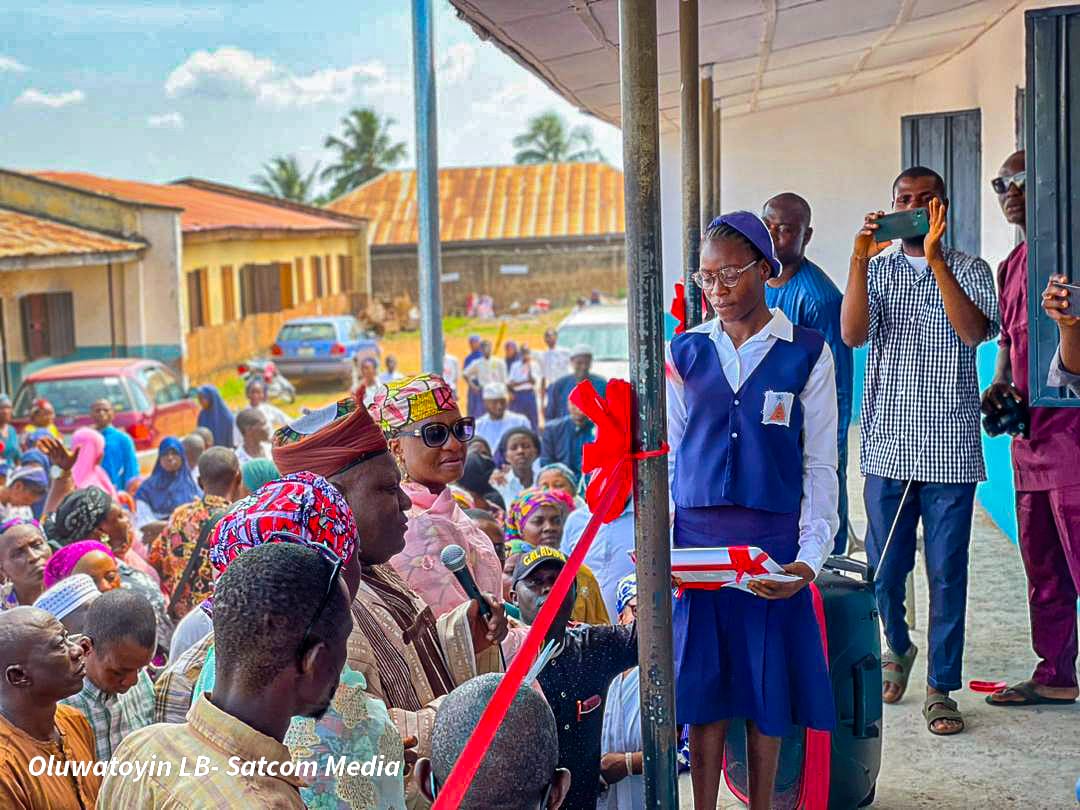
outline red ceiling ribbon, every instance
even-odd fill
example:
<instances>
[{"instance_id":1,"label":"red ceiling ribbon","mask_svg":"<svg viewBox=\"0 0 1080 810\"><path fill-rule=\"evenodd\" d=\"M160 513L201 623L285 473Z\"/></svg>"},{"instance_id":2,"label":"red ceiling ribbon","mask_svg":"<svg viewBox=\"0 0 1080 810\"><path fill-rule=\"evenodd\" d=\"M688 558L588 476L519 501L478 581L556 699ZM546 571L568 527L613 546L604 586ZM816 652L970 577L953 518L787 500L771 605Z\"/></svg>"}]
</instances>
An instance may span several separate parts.
<instances>
[{"instance_id":1,"label":"red ceiling ribbon","mask_svg":"<svg viewBox=\"0 0 1080 810\"><path fill-rule=\"evenodd\" d=\"M659 449L636 454L631 453L630 422L633 393L629 384L621 379L608 382L606 400L598 395L587 379L571 392L570 398L596 425L596 440L584 447L582 470L586 472L598 470L586 496L592 515L580 539L562 570L520 649L512 661L443 787L438 792L433 810L457 810L513 699L532 665L602 523L609 523L621 514L632 489L632 460L667 454L666 444Z\"/></svg>"}]
</instances>

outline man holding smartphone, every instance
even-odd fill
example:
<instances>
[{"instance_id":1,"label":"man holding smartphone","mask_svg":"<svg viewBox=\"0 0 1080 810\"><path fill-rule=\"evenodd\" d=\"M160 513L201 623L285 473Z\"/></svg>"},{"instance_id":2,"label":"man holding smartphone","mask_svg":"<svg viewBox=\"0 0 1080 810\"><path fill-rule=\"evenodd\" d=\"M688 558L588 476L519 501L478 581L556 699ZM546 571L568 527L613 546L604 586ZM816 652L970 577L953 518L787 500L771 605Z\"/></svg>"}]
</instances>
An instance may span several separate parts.
<instances>
[{"instance_id":1,"label":"man holding smartphone","mask_svg":"<svg viewBox=\"0 0 1080 810\"><path fill-rule=\"evenodd\" d=\"M1059 350L1052 360L1048 381L1050 386L1067 386L1075 395L1080 396L1080 316L1069 314L1080 310L1080 296L1075 291L1075 285L1065 286L1066 280L1064 276L1059 275L1052 277L1043 295L1043 307L1048 316L1057 323L1060 335Z\"/></svg>"},{"instance_id":2,"label":"man holding smartphone","mask_svg":"<svg viewBox=\"0 0 1080 810\"><path fill-rule=\"evenodd\" d=\"M876 572L875 588L888 648L883 655L883 701L894 704L903 697L917 652L905 621L905 583L914 564L917 523L923 522L925 556L931 591L927 696L922 709L930 733L953 735L964 730L964 720L948 692L961 688L969 540L976 483L985 479L979 424L979 399L975 347L998 333L998 306L992 271L983 260L942 245L948 206L943 178L931 169L915 166L900 173L893 185L893 212L907 212L912 223L923 222L923 227L899 231L902 249L879 256L892 243L876 238L883 211L869 213L855 239L841 321L843 340L852 347L870 343L862 411L860 467L865 478L864 498L868 517L867 555Z\"/></svg>"},{"instance_id":3,"label":"man holding smartphone","mask_svg":"<svg viewBox=\"0 0 1080 810\"><path fill-rule=\"evenodd\" d=\"M1039 660L1031 678L987 696L989 705L1002 706L1073 703L1079 694L1076 672L1077 644L1076 598L1080 585L1080 467L1075 461L1080 455L1080 408L1031 408L1029 416L1029 436L1015 436L1012 443L1019 545L1027 577L1032 646ZM1026 239L1015 248L998 269L1002 326L995 379L983 395L984 409L1003 409L1010 398L1019 403L1029 402L1028 275ZM1026 237L1025 153L1019 150L1006 159L992 183L1007 223L1016 226Z\"/></svg>"}]
</instances>

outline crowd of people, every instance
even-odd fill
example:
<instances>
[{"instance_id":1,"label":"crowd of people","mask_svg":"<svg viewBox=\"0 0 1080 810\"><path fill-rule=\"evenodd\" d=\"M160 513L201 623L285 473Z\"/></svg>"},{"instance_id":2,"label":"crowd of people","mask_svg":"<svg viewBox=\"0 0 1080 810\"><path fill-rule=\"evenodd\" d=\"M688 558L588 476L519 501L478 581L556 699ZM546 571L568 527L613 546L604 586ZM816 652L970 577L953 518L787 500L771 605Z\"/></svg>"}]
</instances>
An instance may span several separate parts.
<instances>
[{"instance_id":1,"label":"crowd of people","mask_svg":"<svg viewBox=\"0 0 1080 810\"><path fill-rule=\"evenodd\" d=\"M590 520L580 461L595 427L567 398L586 379L603 395L606 381L592 373L589 347L561 348L552 329L543 352L474 338L460 370L409 376L365 359L353 394L293 419L268 402L262 382L247 385L248 405L234 415L213 385L199 388L199 429L160 441L152 472L142 479L130 436L112 426L114 406L104 399L91 406L92 426L61 438L48 402L38 402L22 436L11 425L10 400L0 398L0 436L7 468L0 495L0 805L8 809L225 807L402 808L435 799ZM916 523L923 522L932 603L925 723L934 735L958 734L965 722L948 692L959 688L974 482L983 479L974 347L1001 332L999 374L983 401L1028 398L1024 243L1002 264L997 291L987 263L942 245L947 202L941 177L918 166L899 175L892 189L894 209L928 208L930 231L886 255L874 236L882 211L868 214L855 239L846 295L805 255L812 233L810 204L790 192L772 198L759 215L741 211L718 218L704 233L697 281L716 317L672 340L667 363L674 546L758 545L784 567L783 581L753 581L746 591L689 589L673 602L677 722L685 727L696 807L715 807L728 720L747 718L751 807L769 807L781 738L793 724L828 730L836 722L831 686L808 588L829 556L846 550L846 428L852 408L852 346L869 343L870 358L863 404L861 458L869 525L866 543L886 637L884 701L902 699L916 654L904 620L904 581L913 564ZM628 500L618 518L601 526L549 631L535 678L518 691L461 807L607 809L644 806L633 504ZM994 706L1075 701L1078 485L1068 452L1080 449L1080 411L1033 408L1029 435L1014 440L1021 548L1030 583L1033 646L1040 661L1032 679L987 697ZM1080 391L1080 320L1064 313L1068 292L1051 285L1041 303L1062 334L1050 379ZM1023 228L1023 152L1005 162L995 184L1008 222ZM441 562L448 547L460 547L481 596L474 599Z\"/></svg>"}]
</instances>

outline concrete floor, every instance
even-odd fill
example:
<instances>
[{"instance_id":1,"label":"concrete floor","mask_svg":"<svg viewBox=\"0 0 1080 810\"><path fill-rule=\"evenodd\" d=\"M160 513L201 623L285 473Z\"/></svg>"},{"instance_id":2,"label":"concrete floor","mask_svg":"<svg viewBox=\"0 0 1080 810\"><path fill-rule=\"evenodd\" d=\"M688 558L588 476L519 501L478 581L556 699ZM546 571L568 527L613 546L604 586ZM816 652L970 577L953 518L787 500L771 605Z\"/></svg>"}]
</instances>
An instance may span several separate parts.
<instances>
[{"instance_id":1,"label":"concrete floor","mask_svg":"<svg viewBox=\"0 0 1080 810\"><path fill-rule=\"evenodd\" d=\"M932 736L920 715L926 671L926 640L927 594L921 560L916 579L917 628L912 635L920 651L907 695L900 704L884 707L884 744L881 774L873 807L882 810L913 810L921 808L1000 810L1023 808L1030 810L1076 808L1075 785L1080 773L1080 706L1001 709L985 705L983 696L965 689L953 695L966 719L967 731L947 739ZM1017 681L1028 677L1035 662L1030 646L1024 573L1016 546L976 507L971 555L964 679ZM864 535L865 518L862 506L856 430L853 436L849 482L852 494L852 518L858 534ZM680 778L680 807L693 808L689 776ZM743 806L729 794L721 797L718 808L734 810Z\"/></svg>"}]
</instances>

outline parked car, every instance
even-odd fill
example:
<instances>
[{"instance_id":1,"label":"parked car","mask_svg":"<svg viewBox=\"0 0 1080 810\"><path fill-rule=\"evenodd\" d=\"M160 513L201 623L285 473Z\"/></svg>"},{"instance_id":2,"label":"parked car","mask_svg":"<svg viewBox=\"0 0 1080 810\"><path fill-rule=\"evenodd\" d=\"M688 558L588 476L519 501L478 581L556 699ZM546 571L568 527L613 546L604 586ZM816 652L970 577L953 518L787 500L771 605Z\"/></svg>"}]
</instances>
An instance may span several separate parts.
<instances>
[{"instance_id":1,"label":"parked car","mask_svg":"<svg viewBox=\"0 0 1080 810\"><path fill-rule=\"evenodd\" d=\"M30 374L22 382L14 398L12 422L20 432L28 422L33 399L46 398L55 407L57 428L65 435L92 424L89 406L98 399L108 399L116 410L115 426L128 432L139 451L154 449L166 435L183 436L196 428L199 405L187 396L185 389L173 371L160 362L146 359L108 359L55 364Z\"/></svg>"},{"instance_id":2,"label":"parked car","mask_svg":"<svg viewBox=\"0 0 1080 810\"><path fill-rule=\"evenodd\" d=\"M305 378L337 378L350 387L352 383L354 358L362 359L367 356L380 357L381 352L376 336L363 328L354 315L338 316L314 316L292 319L282 326L271 349L273 359L281 373L292 379Z\"/></svg>"},{"instance_id":3,"label":"parked car","mask_svg":"<svg viewBox=\"0 0 1080 810\"><path fill-rule=\"evenodd\" d=\"M629 380L629 355L628 312L625 301L619 304L590 305L570 314L558 325L558 346L572 351L576 347L583 344L589 346L593 353L592 372L608 379L617 378Z\"/></svg>"}]
</instances>

